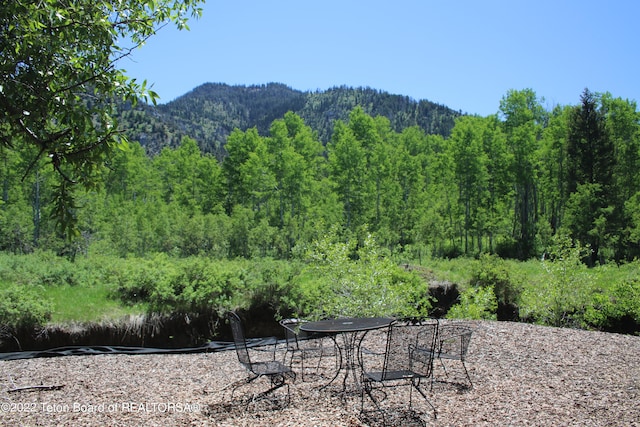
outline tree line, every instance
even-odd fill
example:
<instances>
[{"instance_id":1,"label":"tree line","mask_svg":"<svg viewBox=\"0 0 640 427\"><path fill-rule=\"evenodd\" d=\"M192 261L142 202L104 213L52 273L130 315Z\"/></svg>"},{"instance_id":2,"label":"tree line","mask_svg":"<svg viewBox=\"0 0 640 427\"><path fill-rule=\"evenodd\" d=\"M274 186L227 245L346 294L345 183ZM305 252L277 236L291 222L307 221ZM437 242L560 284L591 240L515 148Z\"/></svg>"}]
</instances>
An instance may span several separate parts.
<instances>
[{"instance_id":1,"label":"tree line","mask_svg":"<svg viewBox=\"0 0 640 427\"><path fill-rule=\"evenodd\" d=\"M429 134L416 125L396 131L387 117L368 115L361 106L352 110L347 120L335 120L330 140L325 144L297 113L289 112L272 122L267 135L261 135L255 127L230 133L222 160L201 151L194 139L185 136L177 148L166 147L151 157L137 141L117 151L100 169L98 185L87 190L72 187L65 192L55 191L59 181L54 170L30 166L28 152L17 149L0 151L2 194L0 209L0 249L20 253L49 248L65 254L100 252L125 256L164 252L181 256L203 254L218 258L266 256L288 260L330 231L362 242L371 232L379 244L409 259L430 256L450 257L494 253L504 257L527 259L546 255L556 235L567 236L591 250L584 260L590 266L611 261L620 262L638 257L640 250L640 120L635 102L585 90L576 106L558 106L546 112L533 89L511 90L502 98L497 115L458 117L449 136ZM77 233L65 240L50 215L70 221ZM62 204L57 197L71 197Z\"/></svg>"}]
</instances>

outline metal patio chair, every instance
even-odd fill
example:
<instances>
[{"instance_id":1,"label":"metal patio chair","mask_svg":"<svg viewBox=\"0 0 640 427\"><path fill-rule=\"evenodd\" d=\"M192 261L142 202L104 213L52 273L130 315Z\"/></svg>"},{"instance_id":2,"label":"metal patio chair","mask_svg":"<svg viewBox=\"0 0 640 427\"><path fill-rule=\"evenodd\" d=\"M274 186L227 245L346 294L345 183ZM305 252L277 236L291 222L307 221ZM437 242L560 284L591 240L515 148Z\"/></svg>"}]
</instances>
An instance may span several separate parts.
<instances>
[{"instance_id":1,"label":"metal patio chair","mask_svg":"<svg viewBox=\"0 0 640 427\"><path fill-rule=\"evenodd\" d=\"M470 386L474 387L465 363L466 358L473 331L469 326L463 323L448 323L440 324L437 335L435 356L440 362L448 379L448 373L445 365L444 360L455 360L460 362Z\"/></svg>"},{"instance_id":2,"label":"metal patio chair","mask_svg":"<svg viewBox=\"0 0 640 427\"><path fill-rule=\"evenodd\" d=\"M294 359L299 359L301 364L300 371L302 380L304 381L305 369L305 361L312 359L317 359L315 366L316 374L321 366L323 356L335 356L335 350L333 345L329 346L325 343L324 337L308 333L299 329L301 324L308 322L306 320L291 318L289 319L283 319L279 322L284 331L286 342L286 349L290 356L290 366L292 367Z\"/></svg>"},{"instance_id":3,"label":"metal patio chair","mask_svg":"<svg viewBox=\"0 0 640 427\"><path fill-rule=\"evenodd\" d=\"M295 373L291 368L280 361L275 359L275 347L273 350L271 360L257 361L252 360L245 336L241 320L237 314L233 312L229 312L227 316L229 320L234 341L236 351L239 362L246 368L249 374L247 378L238 382L233 384L232 399L236 390L243 385L248 384L259 378L264 377L268 378L270 382L270 388L263 392L253 397L248 403L257 399L268 396L276 390L282 387L286 387L286 403L290 403L290 394L289 385L286 381L290 378L295 379Z\"/></svg>"},{"instance_id":4,"label":"metal patio chair","mask_svg":"<svg viewBox=\"0 0 640 427\"><path fill-rule=\"evenodd\" d=\"M391 387L410 386L408 408L412 410L412 398L414 389L422 396L433 412L434 419L436 416L436 411L422 388L423 380L428 380L432 376L433 360L434 354L433 350L437 327L436 322L415 325L399 324L391 325L388 329L384 352L381 353L361 348L359 354L362 371L361 412L365 413L365 394L373 403L377 411L386 414L381 405L382 400L387 397L387 389ZM381 393L382 399L376 396Z\"/></svg>"}]
</instances>

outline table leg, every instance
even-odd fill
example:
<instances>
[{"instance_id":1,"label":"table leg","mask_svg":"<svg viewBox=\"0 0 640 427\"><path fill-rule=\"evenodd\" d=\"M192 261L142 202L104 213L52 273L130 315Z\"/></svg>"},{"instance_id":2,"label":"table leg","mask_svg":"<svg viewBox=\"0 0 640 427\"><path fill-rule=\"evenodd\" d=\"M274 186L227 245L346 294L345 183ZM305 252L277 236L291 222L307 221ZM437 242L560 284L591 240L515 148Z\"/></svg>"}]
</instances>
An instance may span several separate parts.
<instances>
[{"instance_id":1,"label":"table leg","mask_svg":"<svg viewBox=\"0 0 640 427\"><path fill-rule=\"evenodd\" d=\"M322 390L330 385L343 373L342 384L342 393L346 392L349 375L352 375L355 386L359 388L359 381L357 373L358 368L357 353L360 343L364 336L364 332L362 335L357 332L345 332L331 337L339 353L339 365L335 375L329 382L321 387Z\"/></svg>"}]
</instances>

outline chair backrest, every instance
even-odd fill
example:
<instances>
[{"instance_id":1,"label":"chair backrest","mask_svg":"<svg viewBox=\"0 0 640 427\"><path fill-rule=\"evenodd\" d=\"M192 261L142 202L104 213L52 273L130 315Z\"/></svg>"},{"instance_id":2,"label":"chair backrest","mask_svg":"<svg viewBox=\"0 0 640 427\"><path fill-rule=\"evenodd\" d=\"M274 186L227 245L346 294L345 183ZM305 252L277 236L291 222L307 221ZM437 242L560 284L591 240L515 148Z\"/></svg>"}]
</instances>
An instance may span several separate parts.
<instances>
[{"instance_id":1,"label":"chair backrest","mask_svg":"<svg viewBox=\"0 0 640 427\"><path fill-rule=\"evenodd\" d=\"M434 342L437 327L437 323L427 323L423 324L414 324L410 325L394 324L390 326L387 339L385 357L382 374L401 371L410 371L422 376L427 377L431 376Z\"/></svg>"},{"instance_id":2,"label":"chair backrest","mask_svg":"<svg viewBox=\"0 0 640 427\"><path fill-rule=\"evenodd\" d=\"M439 357L454 358L464 361L467 353L473 330L465 324L445 324L440 327L437 340L438 342L438 348L437 348Z\"/></svg>"},{"instance_id":3,"label":"chair backrest","mask_svg":"<svg viewBox=\"0 0 640 427\"><path fill-rule=\"evenodd\" d=\"M298 328L304 321L299 319L292 318L288 319L284 319L279 322L283 328L288 350L298 350L299 348L298 339L303 337L300 336L305 333Z\"/></svg>"},{"instance_id":4,"label":"chair backrest","mask_svg":"<svg viewBox=\"0 0 640 427\"><path fill-rule=\"evenodd\" d=\"M231 329L234 341L236 352L240 363L244 365L247 369L251 369L251 362L247 345L241 320L238 315L234 312L229 312L227 316L230 322Z\"/></svg>"}]
</instances>

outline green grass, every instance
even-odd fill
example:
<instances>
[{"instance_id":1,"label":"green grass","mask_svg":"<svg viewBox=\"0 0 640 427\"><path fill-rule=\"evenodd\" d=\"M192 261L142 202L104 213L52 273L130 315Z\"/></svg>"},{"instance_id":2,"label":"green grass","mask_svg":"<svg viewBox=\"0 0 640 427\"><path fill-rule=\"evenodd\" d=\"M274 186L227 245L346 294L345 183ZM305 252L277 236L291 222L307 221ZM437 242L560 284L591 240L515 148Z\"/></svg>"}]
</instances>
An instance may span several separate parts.
<instances>
[{"instance_id":1,"label":"green grass","mask_svg":"<svg viewBox=\"0 0 640 427\"><path fill-rule=\"evenodd\" d=\"M452 260L442 259L430 259L422 262L422 266L430 271L435 279L441 281L446 281L460 285L463 285L469 282L473 266L479 261L468 258L457 258Z\"/></svg>"},{"instance_id":2,"label":"green grass","mask_svg":"<svg viewBox=\"0 0 640 427\"><path fill-rule=\"evenodd\" d=\"M125 306L119 301L110 297L110 287L105 285L79 286L62 285L46 287L43 291L43 297L51 301L52 309L51 323L86 322L97 322L105 320L115 320L126 316L145 313L146 309L145 305Z\"/></svg>"},{"instance_id":3,"label":"green grass","mask_svg":"<svg viewBox=\"0 0 640 427\"><path fill-rule=\"evenodd\" d=\"M636 261L636 262L629 263L618 266L611 264L595 268L594 272L596 283L599 288L605 289L616 283L621 283L626 281L637 280L640 275L640 262Z\"/></svg>"}]
</instances>

